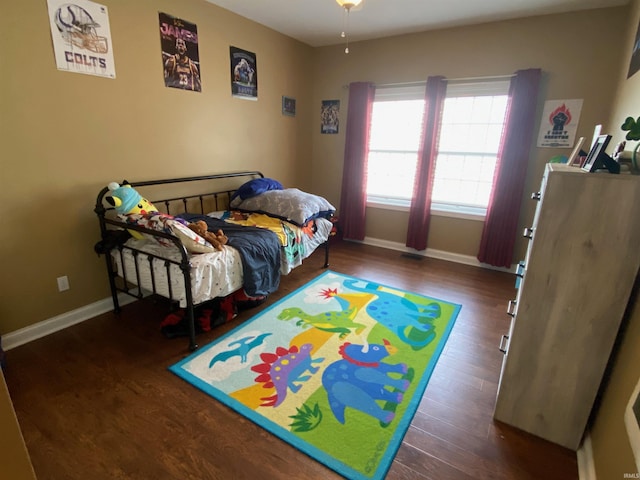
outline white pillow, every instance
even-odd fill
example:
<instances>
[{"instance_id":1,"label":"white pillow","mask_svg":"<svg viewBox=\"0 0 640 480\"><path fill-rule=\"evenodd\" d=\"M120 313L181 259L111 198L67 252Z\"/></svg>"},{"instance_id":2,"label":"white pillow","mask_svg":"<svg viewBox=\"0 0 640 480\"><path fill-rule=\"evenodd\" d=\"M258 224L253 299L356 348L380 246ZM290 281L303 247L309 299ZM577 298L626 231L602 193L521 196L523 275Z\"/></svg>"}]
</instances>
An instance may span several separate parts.
<instances>
[{"instance_id":1,"label":"white pillow","mask_svg":"<svg viewBox=\"0 0 640 480\"><path fill-rule=\"evenodd\" d=\"M266 214L286 220L299 226L304 226L309 220L320 217L328 218L335 213L335 207L322 197L301 191L295 187L281 190L269 190L252 197L243 200L238 197L232 200L230 206L239 210Z\"/></svg>"}]
</instances>

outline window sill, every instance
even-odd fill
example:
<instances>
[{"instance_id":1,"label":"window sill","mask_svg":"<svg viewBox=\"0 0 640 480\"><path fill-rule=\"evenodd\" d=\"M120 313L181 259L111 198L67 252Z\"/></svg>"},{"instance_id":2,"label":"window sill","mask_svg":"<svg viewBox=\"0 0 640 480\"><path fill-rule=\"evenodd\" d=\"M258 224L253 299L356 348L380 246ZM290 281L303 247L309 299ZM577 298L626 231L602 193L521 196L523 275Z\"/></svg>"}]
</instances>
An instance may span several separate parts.
<instances>
[{"instance_id":1,"label":"window sill","mask_svg":"<svg viewBox=\"0 0 640 480\"><path fill-rule=\"evenodd\" d=\"M435 216L454 218L477 221L484 221L486 216L485 210L477 208L458 207L449 205L439 204L432 204L431 213ZM395 202L397 203L389 203L373 200L368 200L366 206L370 208L395 211L409 212L409 206L405 203Z\"/></svg>"}]
</instances>

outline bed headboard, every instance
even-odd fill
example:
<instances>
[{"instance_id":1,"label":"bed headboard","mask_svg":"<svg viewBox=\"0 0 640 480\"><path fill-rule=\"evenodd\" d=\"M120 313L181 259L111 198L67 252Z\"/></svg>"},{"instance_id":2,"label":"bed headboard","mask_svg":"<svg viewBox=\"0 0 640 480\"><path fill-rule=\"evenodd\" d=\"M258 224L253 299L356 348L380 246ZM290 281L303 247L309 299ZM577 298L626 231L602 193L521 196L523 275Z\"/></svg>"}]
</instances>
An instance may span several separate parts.
<instances>
[{"instance_id":1,"label":"bed headboard","mask_svg":"<svg viewBox=\"0 0 640 480\"><path fill-rule=\"evenodd\" d=\"M260 171L240 171L210 175L143 181L129 181L123 180L121 184L128 183L133 187L143 196L151 201L157 209L164 213L175 215L185 212L205 214L209 212L228 209L231 196L243 183L255 178L265 178ZM101 218L116 210L104 200L109 190L106 185L98 194L94 211Z\"/></svg>"}]
</instances>

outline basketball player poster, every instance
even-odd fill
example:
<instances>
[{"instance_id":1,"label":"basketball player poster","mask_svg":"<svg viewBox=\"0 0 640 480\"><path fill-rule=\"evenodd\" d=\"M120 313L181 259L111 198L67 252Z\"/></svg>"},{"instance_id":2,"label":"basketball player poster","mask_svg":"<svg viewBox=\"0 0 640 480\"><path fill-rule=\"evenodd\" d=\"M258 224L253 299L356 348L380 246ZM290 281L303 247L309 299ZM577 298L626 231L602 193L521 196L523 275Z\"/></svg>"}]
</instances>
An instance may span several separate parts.
<instances>
[{"instance_id":1,"label":"basketball player poster","mask_svg":"<svg viewBox=\"0 0 640 480\"><path fill-rule=\"evenodd\" d=\"M64 71L112 78L116 78L111 39L108 11L106 6L87 0L76 0L72 4L66 0L47 0L51 33L57 68Z\"/></svg>"},{"instance_id":2,"label":"basketball player poster","mask_svg":"<svg viewBox=\"0 0 640 480\"><path fill-rule=\"evenodd\" d=\"M201 92L201 77L198 46L197 25L159 11L159 22L165 87Z\"/></svg>"}]
</instances>

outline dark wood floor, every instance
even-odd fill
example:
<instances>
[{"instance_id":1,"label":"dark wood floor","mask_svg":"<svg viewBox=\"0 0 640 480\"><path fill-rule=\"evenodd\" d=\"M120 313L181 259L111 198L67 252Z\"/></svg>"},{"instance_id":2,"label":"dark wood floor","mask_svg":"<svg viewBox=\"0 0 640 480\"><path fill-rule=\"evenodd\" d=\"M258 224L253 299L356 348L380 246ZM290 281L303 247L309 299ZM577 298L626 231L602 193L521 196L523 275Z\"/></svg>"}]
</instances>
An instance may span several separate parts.
<instances>
[{"instance_id":1,"label":"dark wood floor","mask_svg":"<svg viewBox=\"0 0 640 480\"><path fill-rule=\"evenodd\" d=\"M162 479L331 479L339 476L169 372L166 368L188 354L186 338L167 339L159 332L159 322L167 312L159 304L143 301L126 306L119 318L108 313L7 352L6 379L31 457L39 480ZM507 301L515 295L513 275L432 259L415 260L401 256L399 252L345 242L332 245L332 270L461 304L461 312L387 478L448 480L481 479L578 479L575 453L494 421L492 417L502 357L497 348L502 334L508 330ZM319 274L324 257L319 251L281 281L281 288L261 307L243 312L237 319L197 338L204 345Z\"/></svg>"}]
</instances>

